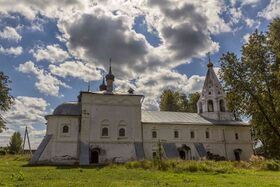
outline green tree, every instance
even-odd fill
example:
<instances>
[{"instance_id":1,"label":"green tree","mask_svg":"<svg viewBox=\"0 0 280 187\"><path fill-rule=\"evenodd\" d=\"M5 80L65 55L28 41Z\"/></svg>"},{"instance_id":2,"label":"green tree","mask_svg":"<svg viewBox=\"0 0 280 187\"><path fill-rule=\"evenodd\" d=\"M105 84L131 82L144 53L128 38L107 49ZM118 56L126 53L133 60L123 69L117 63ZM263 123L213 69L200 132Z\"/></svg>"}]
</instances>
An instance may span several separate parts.
<instances>
[{"instance_id":1,"label":"green tree","mask_svg":"<svg viewBox=\"0 0 280 187\"><path fill-rule=\"evenodd\" d=\"M165 90L164 90L160 98L160 110L163 111L179 111L179 105L178 103L182 101L178 101L179 94L180 93L176 92L171 91L173 90L167 89Z\"/></svg>"},{"instance_id":2,"label":"green tree","mask_svg":"<svg viewBox=\"0 0 280 187\"><path fill-rule=\"evenodd\" d=\"M11 106L13 102L13 97L9 95L11 94L9 93L11 89L9 88L8 83L10 83L8 76L4 75L4 73L2 72L0 72L0 111L6 112ZM2 115L0 113L0 134L5 128L5 121Z\"/></svg>"},{"instance_id":3,"label":"green tree","mask_svg":"<svg viewBox=\"0 0 280 187\"><path fill-rule=\"evenodd\" d=\"M228 52L221 57L221 66L220 75L223 81L225 90L227 91L227 100L229 109L233 111L237 115L243 115L251 118L251 122L256 140L260 139L263 143L266 156L273 158L280 158L280 151L279 147L280 137L280 127L279 123L280 119L280 70L279 62L280 52L280 30L280 19L275 19L270 25L267 33L258 32L257 29L249 38L249 42L242 47L240 60L234 53Z\"/></svg>"},{"instance_id":4,"label":"green tree","mask_svg":"<svg viewBox=\"0 0 280 187\"><path fill-rule=\"evenodd\" d=\"M19 154L22 150L22 142L23 142L20 132L14 132L10 139L9 146L9 152L12 154Z\"/></svg>"},{"instance_id":5,"label":"green tree","mask_svg":"<svg viewBox=\"0 0 280 187\"><path fill-rule=\"evenodd\" d=\"M196 104L200 96L200 94L198 93L194 93L189 95L189 97L183 93L177 91L173 91L169 89L165 89L167 90L164 90L160 98L160 110L163 111L185 112L193 112L193 113L197 112L197 108Z\"/></svg>"},{"instance_id":6,"label":"green tree","mask_svg":"<svg viewBox=\"0 0 280 187\"><path fill-rule=\"evenodd\" d=\"M188 108L187 112L196 113L197 113L197 103L200 97L200 94L198 92L194 92L196 93L189 94L188 104Z\"/></svg>"}]
</instances>

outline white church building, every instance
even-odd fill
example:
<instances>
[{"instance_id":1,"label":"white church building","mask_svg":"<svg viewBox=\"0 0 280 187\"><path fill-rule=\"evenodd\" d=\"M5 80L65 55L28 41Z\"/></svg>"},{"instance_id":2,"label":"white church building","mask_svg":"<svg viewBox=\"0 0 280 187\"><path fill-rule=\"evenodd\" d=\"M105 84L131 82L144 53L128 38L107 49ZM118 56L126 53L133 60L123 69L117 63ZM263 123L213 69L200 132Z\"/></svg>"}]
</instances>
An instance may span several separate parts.
<instances>
[{"instance_id":1,"label":"white church building","mask_svg":"<svg viewBox=\"0 0 280 187\"><path fill-rule=\"evenodd\" d=\"M250 125L241 121L234 120L233 114L227 110L226 100L226 96L218 79L213 69L213 65L209 60L207 73L200 98L197 104L198 112L194 113L177 112L145 111L141 110L141 105L145 96L134 94L132 88L126 93L117 93L113 91L114 76L110 67L109 72L106 76L106 85L104 79L100 87L100 91L96 92L86 91L81 91L77 102L70 102L59 105L52 114L45 117L47 121L47 127L46 134L30 162L32 164L72 164L87 165L100 163L123 162L135 160L152 159L157 154L158 146L162 146L163 153L163 157L167 159L199 160L203 159L223 160L249 160L253 152L252 142L250 130Z\"/></svg>"}]
</instances>

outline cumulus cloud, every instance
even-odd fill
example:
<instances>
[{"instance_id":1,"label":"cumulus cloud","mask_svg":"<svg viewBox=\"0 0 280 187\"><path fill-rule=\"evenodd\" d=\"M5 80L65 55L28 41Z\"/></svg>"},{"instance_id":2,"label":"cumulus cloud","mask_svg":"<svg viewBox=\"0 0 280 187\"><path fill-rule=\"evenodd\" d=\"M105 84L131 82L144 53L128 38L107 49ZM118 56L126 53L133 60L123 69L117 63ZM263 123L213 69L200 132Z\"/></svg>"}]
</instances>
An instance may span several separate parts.
<instances>
[{"instance_id":1,"label":"cumulus cloud","mask_svg":"<svg viewBox=\"0 0 280 187\"><path fill-rule=\"evenodd\" d=\"M94 64L90 63L85 63L78 61L67 61L63 63L58 65L57 66L52 64L50 65L49 66L50 72L55 75L65 78L66 77L73 77L78 78L86 82L90 81L99 80L101 79L101 73L99 69L98 71Z\"/></svg>"},{"instance_id":2,"label":"cumulus cloud","mask_svg":"<svg viewBox=\"0 0 280 187\"><path fill-rule=\"evenodd\" d=\"M280 1L278 0L271 0L269 4L267 6L263 11L259 13L259 15L269 20L271 20L275 18L280 16Z\"/></svg>"},{"instance_id":3,"label":"cumulus cloud","mask_svg":"<svg viewBox=\"0 0 280 187\"><path fill-rule=\"evenodd\" d=\"M54 17L58 16L63 10L70 10L69 11L77 6L82 8L83 4L81 3L77 0L59 0L61 1L53 0L41 0L37 1L31 0L19 0L21 1L15 0L11 0L7 1L0 1L0 13L4 14L15 13L19 13L27 18L31 20L36 18L36 15L39 13L46 16L50 17Z\"/></svg>"},{"instance_id":4,"label":"cumulus cloud","mask_svg":"<svg viewBox=\"0 0 280 187\"><path fill-rule=\"evenodd\" d=\"M20 66L16 69L20 72L28 74L31 74L35 76L37 80L35 84L36 88L42 93L46 95L57 96L59 96L59 91L60 87L63 87L68 88L70 87L55 77L50 73L42 69L39 69L32 61L28 61L24 63L19 65Z\"/></svg>"},{"instance_id":5,"label":"cumulus cloud","mask_svg":"<svg viewBox=\"0 0 280 187\"><path fill-rule=\"evenodd\" d=\"M152 74L146 75L142 75L136 80L132 81L116 80L116 91L126 91L129 87L133 88L136 92L134 93L143 94L145 98L143 105L143 109L148 110L159 110L158 106L159 98L161 94L164 89L170 89L182 92L186 94L197 92L200 92L202 88L205 77L203 76L194 75L189 78L185 75L183 75L175 71L171 71L167 69L160 69Z\"/></svg>"},{"instance_id":6,"label":"cumulus cloud","mask_svg":"<svg viewBox=\"0 0 280 187\"><path fill-rule=\"evenodd\" d=\"M30 139L32 147L35 148L37 147L45 133L44 126L45 121L44 116L47 112L47 108L50 104L42 98L23 96L16 96L14 102L11 109L3 114L4 117L7 123L8 130L1 133L0 146L6 146L12 134L17 131L21 132L22 136L23 136L24 131L26 125L29 131ZM41 131L40 128L38 128L41 127Z\"/></svg>"},{"instance_id":7,"label":"cumulus cloud","mask_svg":"<svg viewBox=\"0 0 280 187\"><path fill-rule=\"evenodd\" d=\"M37 47L34 49L30 50L30 52L36 60L37 61L47 60L48 61L52 63L57 63L62 62L68 58L69 58L69 53L60 48L58 44L52 44L54 45L49 45L45 47Z\"/></svg>"},{"instance_id":8,"label":"cumulus cloud","mask_svg":"<svg viewBox=\"0 0 280 187\"><path fill-rule=\"evenodd\" d=\"M8 26L6 27L1 31L0 32L0 38L1 38L9 40L20 41L22 37L22 36L18 34L17 30L15 28L9 27Z\"/></svg>"},{"instance_id":9,"label":"cumulus cloud","mask_svg":"<svg viewBox=\"0 0 280 187\"><path fill-rule=\"evenodd\" d=\"M21 46L16 47L4 48L2 48L4 47L0 45L0 54L3 53L1 54L7 55L18 56L22 54L23 50Z\"/></svg>"},{"instance_id":10,"label":"cumulus cloud","mask_svg":"<svg viewBox=\"0 0 280 187\"><path fill-rule=\"evenodd\" d=\"M250 35L250 33L246 33L243 37L243 39L244 43L248 43Z\"/></svg>"},{"instance_id":11,"label":"cumulus cloud","mask_svg":"<svg viewBox=\"0 0 280 187\"><path fill-rule=\"evenodd\" d=\"M217 34L223 32L229 32L231 29L230 24L225 22L220 15L226 11L224 7L226 3L216 0L199 2L188 0L176 0L172 1L168 0L154 0L152 1L140 0L135 1L117 0L95 1L97 0L85 1L72 0L70 1L57 1L51 0L47 5L42 2L35 2L31 7L31 0L22 0L14 10L15 12L19 6L23 6L27 10L32 10L29 16L23 9L20 13L31 19L35 18L38 12L43 15L56 18L58 27L60 32L58 37L61 41L66 43L69 54L61 49L56 48L60 46L48 46L44 48L38 48L30 51L37 61L44 60L50 61L49 69L51 73L38 69L34 64L30 68L36 70L28 71L22 67L20 71L32 73L38 78L37 84L44 81L37 77L51 76L54 75L62 77L75 77L86 81L100 79L100 74L95 68L107 69L108 65L108 59L112 58L112 63L114 74L118 78L116 82L118 89L128 87L126 86L134 87L138 92L142 92L147 96L146 101L150 100L151 105L155 104L161 91L166 87L170 87L183 90L187 92L196 90L195 83L200 88L201 81L205 78L198 76L193 76L189 78L184 75L178 73L172 70L177 66L188 62L194 57L202 57L208 52L214 53L219 50L219 44L212 40L211 34ZM162 42L156 47L152 46L146 39L144 35L135 31L133 27L135 19L139 16L144 17L149 32L159 38ZM73 56L76 60L68 59L69 55ZM54 93L58 94L58 89L54 89ZM165 82L160 81L159 77L167 81ZM9 3L16 6L13 0ZM61 62L56 66L55 62ZM62 10L57 7L64 7ZM6 8L6 11L13 11ZM156 81L156 85L151 84Z\"/></svg>"}]
</instances>

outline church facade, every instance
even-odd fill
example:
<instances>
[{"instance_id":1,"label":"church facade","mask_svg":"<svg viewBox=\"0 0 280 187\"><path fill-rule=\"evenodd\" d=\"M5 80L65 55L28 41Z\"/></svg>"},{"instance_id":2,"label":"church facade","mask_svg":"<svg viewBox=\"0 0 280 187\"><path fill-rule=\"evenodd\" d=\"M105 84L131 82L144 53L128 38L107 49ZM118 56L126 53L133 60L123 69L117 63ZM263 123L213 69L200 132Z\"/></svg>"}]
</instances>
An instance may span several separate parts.
<instances>
[{"instance_id":1,"label":"church facade","mask_svg":"<svg viewBox=\"0 0 280 187\"><path fill-rule=\"evenodd\" d=\"M207 73L200 98L197 104L198 113L171 112L151 111L142 111L141 106L145 96L134 94L132 88L126 93L117 93L113 91L113 83L115 78L110 67L109 72L106 76L106 85L104 78L99 92L81 91L77 102L64 103L58 106L51 115L46 116L47 124L46 135L29 163L34 164L74 164L85 165L102 163L123 162L135 160L152 159L158 154L158 147L161 146L163 157L167 159L199 160L203 159L224 160L249 160L253 151L250 129L250 125L241 121L234 120L233 114L227 110L225 94L219 81L213 69L213 65L209 60Z\"/></svg>"}]
</instances>

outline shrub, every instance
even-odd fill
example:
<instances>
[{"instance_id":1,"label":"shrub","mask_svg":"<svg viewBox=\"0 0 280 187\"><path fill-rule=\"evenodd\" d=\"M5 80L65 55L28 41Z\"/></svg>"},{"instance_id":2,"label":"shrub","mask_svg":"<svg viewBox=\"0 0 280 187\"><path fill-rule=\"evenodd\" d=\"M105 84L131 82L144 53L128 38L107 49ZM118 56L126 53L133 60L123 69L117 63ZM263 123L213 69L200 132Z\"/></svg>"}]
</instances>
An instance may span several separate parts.
<instances>
[{"instance_id":1,"label":"shrub","mask_svg":"<svg viewBox=\"0 0 280 187\"><path fill-rule=\"evenodd\" d=\"M280 162L279 161L271 160L266 162L265 161L264 169L274 171L279 171L280 169Z\"/></svg>"},{"instance_id":2,"label":"shrub","mask_svg":"<svg viewBox=\"0 0 280 187\"><path fill-rule=\"evenodd\" d=\"M0 149L0 155L6 155L7 153L4 149Z\"/></svg>"}]
</instances>

